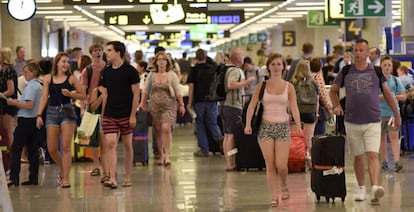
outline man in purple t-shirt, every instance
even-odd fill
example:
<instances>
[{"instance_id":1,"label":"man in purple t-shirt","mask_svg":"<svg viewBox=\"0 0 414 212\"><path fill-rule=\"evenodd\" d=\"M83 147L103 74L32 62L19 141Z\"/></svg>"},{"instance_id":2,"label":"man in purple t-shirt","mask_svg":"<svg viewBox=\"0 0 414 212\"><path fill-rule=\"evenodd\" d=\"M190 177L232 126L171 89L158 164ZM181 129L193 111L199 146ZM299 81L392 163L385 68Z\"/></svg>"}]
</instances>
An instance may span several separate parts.
<instances>
[{"instance_id":1,"label":"man in purple t-shirt","mask_svg":"<svg viewBox=\"0 0 414 212\"><path fill-rule=\"evenodd\" d=\"M401 124L401 120L394 97L385 83L386 79L382 75L379 78L373 65L367 63L367 58L369 55L369 50L368 41L362 39L355 41L354 50L355 64L351 66L348 73L344 77L340 71L336 77L330 90L330 96L336 116L345 114L339 102L339 88L345 85L346 93L346 102L345 125L350 151L354 158L354 171L357 179L358 185L357 191L354 198L357 201L364 201L366 193L364 175L364 156L367 155L368 165L368 174L369 172L372 187L371 192L371 204L378 204L380 199L384 194L384 188L378 185L379 171L379 167L378 154L380 145L381 127L381 119L378 96L379 92L379 86L382 86L384 97L394 114L395 120L393 124L398 128Z\"/></svg>"}]
</instances>

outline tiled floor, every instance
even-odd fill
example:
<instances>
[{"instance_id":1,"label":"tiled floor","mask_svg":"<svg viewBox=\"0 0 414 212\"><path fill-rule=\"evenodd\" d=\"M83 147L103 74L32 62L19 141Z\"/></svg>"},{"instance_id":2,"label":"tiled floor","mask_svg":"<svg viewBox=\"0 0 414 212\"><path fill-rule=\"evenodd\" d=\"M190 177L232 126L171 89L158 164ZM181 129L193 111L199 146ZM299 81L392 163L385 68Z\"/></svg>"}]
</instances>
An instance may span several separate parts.
<instances>
[{"instance_id":1,"label":"tiled floor","mask_svg":"<svg viewBox=\"0 0 414 212\"><path fill-rule=\"evenodd\" d=\"M380 175L386 193L379 206L370 206L369 201L355 202L352 197L354 192L355 180L352 169L352 162L346 154L346 181L348 194L344 203L337 199L335 204L326 204L324 200L319 204L315 202L315 196L310 187L310 174L290 174L288 183L291 196L290 200L282 202L278 208L270 208L268 204L271 198L268 191L264 172L224 172L224 158L219 156L207 158L194 158L192 153L196 150L196 143L191 128L177 128L174 133L172 157L172 166L168 168L155 166L152 157L148 167L137 166L133 168L133 186L129 188L120 188L113 190L105 188L99 183L99 177L90 177L89 172L92 168L90 163L74 163L71 172L71 181L72 187L68 189L62 189L57 186L55 179L58 171L55 165L41 166L40 171L41 180L39 186L19 187L11 187L9 193L11 198L14 211L57 211L61 212L72 211L196 211L350 211L354 212L377 211L414 211L414 166L410 155L403 157L405 172L396 174L391 171ZM121 180L123 174L122 161L121 157L118 170ZM27 165L23 165L22 176L23 182L27 173ZM123 148L119 149L121 156Z\"/></svg>"}]
</instances>

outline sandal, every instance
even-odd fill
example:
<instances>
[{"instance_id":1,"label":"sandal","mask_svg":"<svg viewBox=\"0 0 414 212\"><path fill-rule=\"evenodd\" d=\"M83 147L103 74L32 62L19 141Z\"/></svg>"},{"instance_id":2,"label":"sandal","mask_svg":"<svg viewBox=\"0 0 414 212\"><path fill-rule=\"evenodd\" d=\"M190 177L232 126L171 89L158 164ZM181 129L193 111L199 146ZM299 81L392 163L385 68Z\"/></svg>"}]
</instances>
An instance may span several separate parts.
<instances>
[{"instance_id":1,"label":"sandal","mask_svg":"<svg viewBox=\"0 0 414 212\"><path fill-rule=\"evenodd\" d=\"M102 184L106 182L107 181L109 181L110 177L109 176L105 176L103 177L102 177L100 181Z\"/></svg>"},{"instance_id":2,"label":"sandal","mask_svg":"<svg viewBox=\"0 0 414 212\"><path fill-rule=\"evenodd\" d=\"M122 187L131 187L132 185L133 184L129 181L124 181L122 185Z\"/></svg>"},{"instance_id":3,"label":"sandal","mask_svg":"<svg viewBox=\"0 0 414 212\"><path fill-rule=\"evenodd\" d=\"M92 176L100 176L101 175L100 170L99 168L96 168L94 169L90 172L91 177Z\"/></svg>"},{"instance_id":4,"label":"sandal","mask_svg":"<svg viewBox=\"0 0 414 212\"><path fill-rule=\"evenodd\" d=\"M269 205L272 207L278 207L278 199L276 198L277 199L272 199L272 200Z\"/></svg>"},{"instance_id":5,"label":"sandal","mask_svg":"<svg viewBox=\"0 0 414 212\"><path fill-rule=\"evenodd\" d=\"M56 180L56 181L59 185L62 184L63 177L59 174L58 173Z\"/></svg>"},{"instance_id":6,"label":"sandal","mask_svg":"<svg viewBox=\"0 0 414 212\"><path fill-rule=\"evenodd\" d=\"M69 188L72 186L68 183L63 183L59 186L62 188Z\"/></svg>"},{"instance_id":7,"label":"sandal","mask_svg":"<svg viewBox=\"0 0 414 212\"><path fill-rule=\"evenodd\" d=\"M116 184L113 182L108 181L104 183L104 186L112 189L116 189L117 188L117 184Z\"/></svg>"},{"instance_id":8,"label":"sandal","mask_svg":"<svg viewBox=\"0 0 414 212\"><path fill-rule=\"evenodd\" d=\"M285 187L281 189L282 195L281 199L284 200L288 200L290 197L289 192L287 187Z\"/></svg>"}]
</instances>

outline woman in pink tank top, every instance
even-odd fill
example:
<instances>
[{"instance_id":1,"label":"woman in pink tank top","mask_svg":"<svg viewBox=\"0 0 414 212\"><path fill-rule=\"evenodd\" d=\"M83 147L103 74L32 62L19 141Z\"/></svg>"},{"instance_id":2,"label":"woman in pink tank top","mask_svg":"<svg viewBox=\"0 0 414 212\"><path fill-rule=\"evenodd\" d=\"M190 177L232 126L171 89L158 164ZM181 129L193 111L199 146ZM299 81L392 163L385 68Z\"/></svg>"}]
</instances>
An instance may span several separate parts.
<instances>
[{"instance_id":1,"label":"woman in pink tank top","mask_svg":"<svg viewBox=\"0 0 414 212\"><path fill-rule=\"evenodd\" d=\"M290 197L287 186L288 163L288 159L290 143L290 130L288 110L289 108L296 123L295 126L299 135L301 132L301 122L296 100L296 93L293 85L282 78L283 73L286 71L286 64L280 54L273 54L268 57L266 65L270 77L266 82L266 87L262 102L264 107L261 125L259 129L258 138L259 144L266 163L266 172L268 184L272 197L270 207L277 207L279 200L278 196L277 173L279 174L280 184L281 200L286 200ZM261 81L256 88L247 111L246 120L245 134L252 134L251 121L254 109L258 101L260 89L263 84Z\"/></svg>"}]
</instances>

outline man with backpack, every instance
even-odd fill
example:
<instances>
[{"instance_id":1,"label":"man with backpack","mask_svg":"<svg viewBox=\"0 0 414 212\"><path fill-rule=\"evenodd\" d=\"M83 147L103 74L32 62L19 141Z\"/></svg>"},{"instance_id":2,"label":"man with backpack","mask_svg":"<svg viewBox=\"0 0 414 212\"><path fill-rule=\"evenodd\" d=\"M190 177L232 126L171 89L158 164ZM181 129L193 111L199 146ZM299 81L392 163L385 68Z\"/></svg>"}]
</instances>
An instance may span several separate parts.
<instances>
[{"instance_id":1,"label":"man with backpack","mask_svg":"<svg viewBox=\"0 0 414 212\"><path fill-rule=\"evenodd\" d=\"M101 71L106 67L106 63L103 59L103 46L100 44L92 44L89 48L89 52L92 58L92 63L83 69L81 75L81 83L85 90L87 96L85 100L81 101L81 114L83 114L85 110L88 110L91 97L92 90L98 86L100 79L101 75ZM102 174L99 168L99 148L92 148L92 156L94 169L90 173L91 176L98 176ZM102 168L105 176L109 174L106 171L106 167L103 160L101 160L102 164ZM103 153L103 148L101 148L101 156Z\"/></svg>"},{"instance_id":2,"label":"man with backpack","mask_svg":"<svg viewBox=\"0 0 414 212\"><path fill-rule=\"evenodd\" d=\"M257 79L252 76L246 79L243 72L240 68L243 64L243 60L244 56L242 51L239 47L231 50L230 55L229 62L226 66L233 66L235 67L230 67L226 70L224 78L224 88L226 93L224 102L223 102L221 110L221 115L223 122L224 139L223 142L223 149L226 161L226 171L231 171L235 170L235 159L234 155L231 150L233 150L235 142L234 141L234 135L233 130L240 118L242 113L242 95L244 95L244 87L255 80Z\"/></svg>"},{"instance_id":3,"label":"man with backpack","mask_svg":"<svg viewBox=\"0 0 414 212\"><path fill-rule=\"evenodd\" d=\"M378 157L380 147L381 125L381 117L378 97L380 88L382 87L384 98L391 109L395 118L391 125L397 128L401 126L401 120L394 97L387 86L386 81L383 75L379 75L372 64L367 63L367 59L369 55L369 50L368 41L362 39L355 41L354 49L355 64L350 67L346 75L342 73L344 69L339 72L330 89L330 96L333 106L335 115L344 115L344 112L339 102L339 89L343 84L346 89L346 103L345 126L347 134L347 141L350 148L350 152L354 157L354 170L357 180L358 186L354 197L355 201L364 201L366 193L364 171L364 157L366 154L368 161L368 170L372 187L371 190L371 204L379 204L379 200L384 194L384 188L379 185L379 171L380 167Z\"/></svg>"},{"instance_id":4,"label":"man with backpack","mask_svg":"<svg viewBox=\"0 0 414 212\"><path fill-rule=\"evenodd\" d=\"M192 106L196 114L196 126L197 138L199 150L193 153L195 157L208 157L210 151L206 129L210 132L214 141L218 142L223 140L223 135L217 123L218 110L217 101L208 99L210 83L216 69L215 64L206 63L207 57L207 52L202 49L198 49L195 54L196 66L192 67L187 79L187 83L189 84L189 100L187 106L188 112Z\"/></svg>"}]
</instances>

